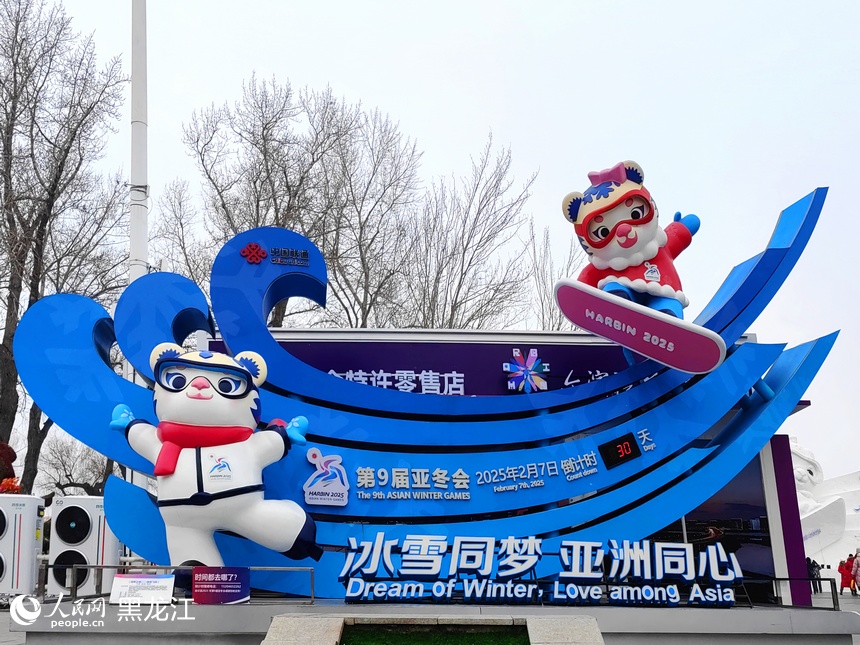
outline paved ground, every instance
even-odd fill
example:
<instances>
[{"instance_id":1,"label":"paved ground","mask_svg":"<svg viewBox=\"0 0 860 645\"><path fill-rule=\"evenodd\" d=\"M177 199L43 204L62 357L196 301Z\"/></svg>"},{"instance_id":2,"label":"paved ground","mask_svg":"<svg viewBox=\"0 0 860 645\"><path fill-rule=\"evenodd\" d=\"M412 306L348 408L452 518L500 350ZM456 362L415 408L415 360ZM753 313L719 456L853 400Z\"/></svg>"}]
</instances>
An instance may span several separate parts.
<instances>
[{"instance_id":1,"label":"paved ground","mask_svg":"<svg viewBox=\"0 0 860 645\"><path fill-rule=\"evenodd\" d=\"M10 633L9 629L10 619L8 610L2 610L0 613L0 645L21 645L25 643L26 635L20 632Z\"/></svg>"},{"instance_id":2,"label":"paved ground","mask_svg":"<svg viewBox=\"0 0 860 645\"><path fill-rule=\"evenodd\" d=\"M856 596L852 596L849 590L846 589L842 594L838 594L839 609L845 611L854 611L860 613L860 595ZM831 608L833 605L831 593L825 584L825 592L813 594L813 605L822 608Z\"/></svg>"},{"instance_id":3,"label":"paved ground","mask_svg":"<svg viewBox=\"0 0 860 645\"><path fill-rule=\"evenodd\" d=\"M26 642L26 634L19 632L9 632L10 617L8 610L4 609L0 611L0 645L24 645ZM838 598L841 611L851 611L860 613L860 596L852 596L847 589ZM833 607L832 598L829 592L814 594L813 599L814 606L822 609ZM522 612L525 607L518 607L518 611Z\"/></svg>"}]
</instances>

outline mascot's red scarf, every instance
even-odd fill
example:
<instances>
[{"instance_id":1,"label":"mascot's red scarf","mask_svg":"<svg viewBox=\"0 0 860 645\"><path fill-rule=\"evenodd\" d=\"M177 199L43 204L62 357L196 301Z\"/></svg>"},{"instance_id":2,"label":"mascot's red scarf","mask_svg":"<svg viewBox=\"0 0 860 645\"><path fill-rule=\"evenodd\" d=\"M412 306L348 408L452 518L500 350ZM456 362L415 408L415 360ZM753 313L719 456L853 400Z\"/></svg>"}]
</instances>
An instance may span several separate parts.
<instances>
[{"instance_id":1,"label":"mascot's red scarf","mask_svg":"<svg viewBox=\"0 0 860 645\"><path fill-rule=\"evenodd\" d=\"M254 433L253 428L238 426L206 426L185 424L162 421L157 426L157 436L163 445L158 455L154 470L156 476L170 475L174 474L181 449L188 448L207 447L230 444L245 441Z\"/></svg>"}]
</instances>

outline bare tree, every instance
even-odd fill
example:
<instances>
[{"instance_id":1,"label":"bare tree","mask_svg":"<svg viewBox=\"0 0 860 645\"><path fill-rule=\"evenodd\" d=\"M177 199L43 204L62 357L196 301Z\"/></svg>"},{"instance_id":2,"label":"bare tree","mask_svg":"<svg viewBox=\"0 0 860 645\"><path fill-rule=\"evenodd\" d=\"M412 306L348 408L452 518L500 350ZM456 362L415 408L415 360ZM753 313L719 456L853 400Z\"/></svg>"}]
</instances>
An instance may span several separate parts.
<instances>
[{"instance_id":1,"label":"bare tree","mask_svg":"<svg viewBox=\"0 0 860 645\"><path fill-rule=\"evenodd\" d=\"M182 272L205 286L203 276L215 250L234 235L251 228L270 225L292 228L312 239L329 258L331 305L323 314L314 309L318 322L358 327L386 324L385 306L391 303L398 266L396 259L406 251L401 244L403 221L416 198L418 188L417 169L420 156L413 143L401 135L397 125L377 111L367 112L334 97L331 90L294 92L289 83L259 82L254 75L244 87L242 99L234 105L212 106L194 114L184 130L184 141L196 161L203 180L202 215L193 205L186 184L174 183L161 203L157 233L158 256L173 254L173 267L182 263ZM275 310L270 325L281 326L286 310L284 304ZM203 235L213 242L202 255L194 248ZM307 313L307 306L289 309L292 314Z\"/></svg>"},{"instance_id":2,"label":"bare tree","mask_svg":"<svg viewBox=\"0 0 860 645\"><path fill-rule=\"evenodd\" d=\"M289 83L261 82L254 75L243 87L242 99L233 105L213 106L192 114L191 121L184 129L184 142L197 163L203 179L204 219L207 233L219 243L249 228L271 225L293 228L306 232L312 227L314 213L320 212L315 200L322 195L321 183L325 179L320 163L352 129L360 110L334 98L330 90L315 92L306 90L296 94Z\"/></svg>"},{"instance_id":3,"label":"bare tree","mask_svg":"<svg viewBox=\"0 0 860 645\"><path fill-rule=\"evenodd\" d=\"M76 201L67 208L59 209L49 232L44 257L43 294L67 292L83 295L108 305L115 302L127 281L128 251L128 235L127 189L119 174L104 178L94 177L87 189L87 196Z\"/></svg>"},{"instance_id":4,"label":"bare tree","mask_svg":"<svg viewBox=\"0 0 860 645\"><path fill-rule=\"evenodd\" d=\"M526 221L524 208L534 176L517 189L511 174L511 150L494 151L491 137L473 164L469 177L437 180L422 196L418 172L421 152L388 116L334 98L331 90L295 92L289 83L260 82L252 75L237 103L194 112L183 137L201 172L203 202L197 207L186 183L174 183L159 204L156 247L169 268L189 276L205 287L213 253L229 238L250 228L271 225L290 228L307 236L321 249L329 269L329 299L325 312L303 303L276 306L268 324L281 327L287 314L299 324L351 327L416 327L483 328L493 324L507 326L525 319L532 270L522 243L513 246Z\"/></svg>"},{"instance_id":5,"label":"bare tree","mask_svg":"<svg viewBox=\"0 0 860 645\"><path fill-rule=\"evenodd\" d=\"M539 330L568 330L576 327L562 314L554 299L554 285L561 278L574 277L587 260L584 252L578 243L575 235L571 235L568 242L566 254L560 263L555 262L549 229L545 227L539 244L534 229L534 223L530 221L527 248L530 263L534 268L531 284L532 314Z\"/></svg>"},{"instance_id":6,"label":"bare tree","mask_svg":"<svg viewBox=\"0 0 860 645\"><path fill-rule=\"evenodd\" d=\"M310 236L324 229L318 218L328 210L320 201L326 194L322 187L327 177L321 163L354 128L361 109L335 99L330 90L319 92L305 90L296 94L289 83L261 82L253 75L243 87L242 99L234 105L213 106L192 114L191 121L184 129L184 142L197 163L203 182L203 205L201 215L190 203L187 186L173 184L160 204L157 253L164 257L174 254L185 265L181 271L205 287L208 280L201 280L216 250L231 237L250 228L270 225L291 228ZM190 246L201 233L212 243L205 246L202 254ZM271 324L282 325L285 307L280 305ZM179 220L183 220L183 227L174 226Z\"/></svg>"},{"instance_id":7,"label":"bare tree","mask_svg":"<svg viewBox=\"0 0 860 645\"><path fill-rule=\"evenodd\" d=\"M412 246L407 234L407 223L418 197L418 165L420 157L415 144L401 134L397 125L377 111L359 115L358 126L349 137L342 138L330 157L325 160L328 180L325 186L325 210L317 222L322 225L310 232L326 258L330 269L329 286L333 301L325 313L325 324L355 328L391 326L401 308L398 296L404 266L411 260Z\"/></svg>"},{"instance_id":8,"label":"bare tree","mask_svg":"<svg viewBox=\"0 0 860 645\"><path fill-rule=\"evenodd\" d=\"M104 494L104 487L109 475L113 474L119 476L123 474L120 466L111 460L106 460L103 456L59 430L46 442L41 461L41 467L38 480L38 487L45 492L57 492L64 496L70 494L100 496Z\"/></svg>"},{"instance_id":9,"label":"bare tree","mask_svg":"<svg viewBox=\"0 0 860 645\"><path fill-rule=\"evenodd\" d=\"M124 81L118 58L99 69L92 38L75 33L62 8L48 6L45 0L0 0L0 183L2 187L0 230L0 252L8 266L8 279L1 297L5 316L0 352L0 440L9 441L18 407L18 376L12 356L12 342L23 307L28 307L61 281L70 281L96 295L105 295L113 289L110 276L87 283L78 262L82 257L66 254L62 246L75 239L89 245L104 235L90 226L94 220L104 225L103 213L116 214L115 204L106 206L101 199L117 191L104 188L92 166L101 157L111 125L119 116ZM35 475L35 459L47 429L38 407L30 410L28 435L35 439L30 442L21 490L30 492L26 485ZM109 251L98 259L100 268L116 267L116 258ZM90 253L89 258L95 260L98 253Z\"/></svg>"},{"instance_id":10,"label":"bare tree","mask_svg":"<svg viewBox=\"0 0 860 645\"><path fill-rule=\"evenodd\" d=\"M114 303L127 280L127 214L125 209L127 190L115 175L91 186L86 200L78 201L70 212L60 211L49 230L47 243L44 252L44 269L40 293L45 294L64 292L80 294L97 300L106 305ZM31 403L27 415L27 447L21 479L22 491L31 493L38 473L42 446L54 422L45 417L38 406Z\"/></svg>"},{"instance_id":11,"label":"bare tree","mask_svg":"<svg viewBox=\"0 0 860 645\"><path fill-rule=\"evenodd\" d=\"M532 267L519 244L510 248L526 221L523 210L536 175L530 177L517 189L511 174L512 155L508 148L494 153L491 135L479 157L472 161L471 175L463 178L437 181L428 192L421 215L412 221L412 239L411 260L405 267L405 314L401 321L407 327L477 329L498 326L507 327L524 317L527 304L527 289L531 281Z\"/></svg>"},{"instance_id":12,"label":"bare tree","mask_svg":"<svg viewBox=\"0 0 860 645\"><path fill-rule=\"evenodd\" d=\"M174 180L166 188L158 202L158 211L150 242L151 250L162 269L184 275L207 291L211 267L220 244L214 238L203 231L201 218L190 192L187 181Z\"/></svg>"}]
</instances>

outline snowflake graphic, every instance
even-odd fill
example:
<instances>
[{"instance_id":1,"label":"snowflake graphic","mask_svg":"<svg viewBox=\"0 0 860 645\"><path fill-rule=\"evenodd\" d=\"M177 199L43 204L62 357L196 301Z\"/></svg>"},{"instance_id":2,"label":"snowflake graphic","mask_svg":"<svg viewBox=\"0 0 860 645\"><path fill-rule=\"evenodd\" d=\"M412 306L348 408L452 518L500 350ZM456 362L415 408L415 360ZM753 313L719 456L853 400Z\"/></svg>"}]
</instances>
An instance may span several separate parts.
<instances>
[{"instance_id":1,"label":"snowflake graphic","mask_svg":"<svg viewBox=\"0 0 860 645\"><path fill-rule=\"evenodd\" d=\"M608 181L595 186L591 186L584 192L582 200L583 203L590 203L595 199L607 198L611 192L613 192L615 187L619 186L618 182Z\"/></svg>"},{"instance_id":2,"label":"snowflake graphic","mask_svg":"<svg viewBox=\"0 0 860 645\"><path fill-rule=\"evenodd\" d=\"M530 349L527 359L520 350L516 348L512 350L513 357L511 362L503 364L503 369L508 375L508 390L529 393L547 390L547 382L543 375L549 374L550 368L549 364L543 363L537 354L537 349Z\"/></svg>"}]
</instances>

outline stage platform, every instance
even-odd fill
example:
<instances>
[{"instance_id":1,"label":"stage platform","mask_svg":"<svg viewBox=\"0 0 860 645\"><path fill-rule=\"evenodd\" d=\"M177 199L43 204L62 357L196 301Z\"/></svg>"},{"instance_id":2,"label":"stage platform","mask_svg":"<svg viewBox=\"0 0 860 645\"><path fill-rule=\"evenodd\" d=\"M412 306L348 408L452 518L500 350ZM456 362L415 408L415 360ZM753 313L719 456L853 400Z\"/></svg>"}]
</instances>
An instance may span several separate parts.
<instances>
[{"instance_id":1,"label":"stage platform","mask_svg":"<svg viewBox=\"0 0 860 645\"><path fill-rule=\"evenodd\" d=\"M71 603L46 603L33 625L21 626L11 622L8 611L0 614L0 645L83 644L159 645L200 643L258 645L264 640L275 616L289 616L291 625L306 623L306 639L299 633L293 633L294 640L268 640L266 644L287 643L324 645L337 643L330 630L324 635L318 631L323 625L376 623L412 625L528 625L529 620L541 622L552 633L565 634L565 621L575 616L594 616L606 644L646 644L650 645L756 643L823 645L833 643L860 645L860 598L841 596L841 610L737 607L728 609L673 608L559 607L492 605L347 605L339 601L318 601L311 606L269 601L236 606L177 606L176 613L162 616L162 620L147 616L146 606L137 620L116 606L106 606L104 618L91 612L89 616L73 615ZM103 624L51 624L76 619L91 621L101 620ZM816 605L829 607L829 594L817 594ZM583 642L554 640L545 642Z\"/></svg>"}]
</instances>

